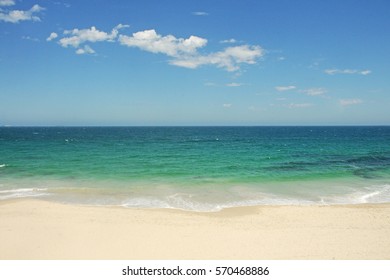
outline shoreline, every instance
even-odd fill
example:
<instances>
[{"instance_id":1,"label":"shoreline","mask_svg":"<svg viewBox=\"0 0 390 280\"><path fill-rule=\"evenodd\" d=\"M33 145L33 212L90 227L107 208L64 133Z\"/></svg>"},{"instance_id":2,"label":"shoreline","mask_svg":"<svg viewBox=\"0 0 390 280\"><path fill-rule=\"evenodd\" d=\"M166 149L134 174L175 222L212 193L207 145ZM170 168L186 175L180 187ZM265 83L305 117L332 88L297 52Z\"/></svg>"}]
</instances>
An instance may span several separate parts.
<instances>
[{"instance_id":1,"label":"shoreline","mask_svg":"<svg viewBox=\"0 0 390 280\"><path fill-rule=\"evenodd\" d=\"M176 259L187 260L205 259L209 260L226 259L390 259L390 203L373 204L290 206L249 206L224 209L218 212L195 212L172 209L141 209L137 208L81 206L63 204L35 199L19 199L0 202L0 260L38 259L42 260L57 259Z\"/></svg>"}]
</instances>

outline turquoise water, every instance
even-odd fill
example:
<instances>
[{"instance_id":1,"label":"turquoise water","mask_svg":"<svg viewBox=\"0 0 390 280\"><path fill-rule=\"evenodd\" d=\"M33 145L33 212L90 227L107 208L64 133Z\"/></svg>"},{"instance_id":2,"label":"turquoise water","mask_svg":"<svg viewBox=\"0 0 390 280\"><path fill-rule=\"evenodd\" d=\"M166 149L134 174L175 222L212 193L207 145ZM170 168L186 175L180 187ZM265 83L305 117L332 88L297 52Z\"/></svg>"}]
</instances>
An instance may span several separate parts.
<instances>
[{"instance_id":1,"label":"turquoise water","mask_svg":"<svg viewBox=\"0 0 390 280\"><path fill-rule=\"evenodd\" d=\"M0 200L32 197L69 203L96 205L118 205L130 207L176 208L198 211L215 211L227 207L270 204L310 204L371 203L390 202L390 127L14 127L1 127L0 132Z\"/></svg>"}]
</instances>

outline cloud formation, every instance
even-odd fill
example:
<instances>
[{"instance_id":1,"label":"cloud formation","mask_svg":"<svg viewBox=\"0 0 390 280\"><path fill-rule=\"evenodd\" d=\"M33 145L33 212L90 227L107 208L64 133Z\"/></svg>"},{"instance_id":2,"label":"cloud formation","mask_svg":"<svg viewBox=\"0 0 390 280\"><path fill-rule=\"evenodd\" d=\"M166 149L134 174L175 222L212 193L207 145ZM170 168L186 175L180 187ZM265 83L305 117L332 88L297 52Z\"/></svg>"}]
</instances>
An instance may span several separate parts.
<instances>
[{"instance_id":1,"label":"cloud formation","mask_svg":"<svg viewBox=\"0 0 390 280\"><path fill-rule=\"evenodd\" d=\"M232 44L237 43L237 40L233 38L229 39L220 41L220 43L227 44Z\"/></svg>"},{"instance_id":2,"label":"cloud formation","mask_svg":"<svg viewBox=\"0 0 390 280\"><path fill-rule=\"evenodd\" d=\"M85 54L95 54L95 52L90 46L86 45L82 48L80 48L76 50L76 54L80 54L78 55Z\"/></svg>"},{"instance_id":3,"label":"cloud formation","mask_svg":"<svg viewBox=\"0 0 390 280\"><path fill-rule=\"evenodd\" d=\"M367 75L371 73L373 71L369 70L365 70L347 69L326 69L324 72L327 74L331 75L340 74L354 74Z\"/></svg>"},{"instance_id":4,"label":"cloud formation","mask_svg":"<svg viewBox=\"0 0 390 280\"><path fill-rule=\"evenodd\" d=\"M348 106L355 105L363 103L364 102L360 99L340 99L339 102L340 105L343 106Z\"/></svg>"},{"instance_id":5,"label":"cloud formation","mask_svg":"<svg viewBox=\"0 0 390 280\"><path fill-rule=\"evenodd\" d=\"M305 94L309 96L318 96L323 95L328 91L324 88L310 88L306 89L302 89L297 91L297 92ZM276 90L281 92L293 90L298 88L297 87L292 85L288 85L290 86L276 86L275 88Z\"/></svg>"},{"instance_id":6,"label":"cloud formation","mask_svg":"<svg viewBox=\"0 0 390 280\"><path fill-rule=\"evenodd\" d=\"M103 41L111 42L115 42L119 34L119 30L130 26L127 25L119 24L112 29L110 33L98 30L95 26L85 29L81 29L65 30L63 33L64 36L58 40L58 44L65 48L71 47L76 49L75 54L93 54L96 52L88 45L83 45L86 43L105 42ZM51 41L59 37L58 33L52 32L46 40L47 41Z\"/></svg>"},{"instance_id":7,"label":"cloud formation","mask_svg":"<svg viewBox=\"0 0 390 280\"><path fill-rule=\"evenodd\" d=\"M214 65L220 68L224 68L228 71L236 71L240 69L239 65L243 63L248 64L256 64L256 59L264 55L264 50L259 46L253 46L245 45L225 48L223 51L203 55L198 52L198 49L203 48L208 42L206 39L193 35L186 39L182 38L177 38L172 35L161 36L153 29L133 33L132 36L123 35L119 35L119 42L128 47L137 47L142 50L154 53L161 53L173 58L168 62L172 65L193 69L197 68L203 65Z\"/></svg>"},{"instance_id":8,"label":"cloud formation","mask_svg":"<svg viewBox=\"0 0 390 280\"><path fill-rule=\"evenodd\" d=\"M25 11L23 10L0 10L0 21L2 21L12 23L18 23L22 21L41 21L40 17L36 15L45 9L37 4L36 4L30 9ZM15 4L15 1L10 1L4 0L0 2L0 6L11 6Z\"/></svg>"},{"instance_id":9,"label":"cloud formation","mask_svg":"<svg viewBox=\"0 0 390 280\"><path fill-rule=\"evenodd\" d=\"M278 91L287 91L291 90L296 89L296 86L291 85L289 86L277 86L274 88Z\"/></svg>"},{"instance_id":10,"label":"cloud formation","mask_svg":"<svg viewBox=\"0 0 390 280\"><path fill-rule=\"evenodd\" d=\"M41 41L37 38L29 36L23 36L21 37L24 41L25 40L36 42L38 42Z\"/></svg>"},{"instance_id":11,"label":"cloud formation","mask_svg":"<svg viewBox=\"0 0 390 280\"><path fill-rule=\"evenodd\" d=\"M58 36L58 34L54 32L52 32L46 40L47 41L51 41L57 38Z\"/></svg>"},{"instance_id":12,"label":"cloud formation","mask_svg":"<svg viewBox=\"0 0 390 280\"><path fill-rule=\"evenodd\" d=\"M325 94L327 91L326 89L322 88L308 88L310 89L300 90L300 92L310 96L317 96Z\"/></svg>"},{"instance_id":13,"label":"cloud formation","mask_svg":"<svg viewBox=\"0 0 390 280\"><path fill-rule=\"evenodd\" d=\"M0 6L10 6L15 5L15 1L13 0L0 0Z\"/></svg>"},{"instance_id":14,"label":"cloud formation","mask_svg":"<svg viewBox=\"0 0 390 280\"><path fill-rule=\"evenodd\" d=\"M191 36L186 39L181 38L177 38L172 35L163 36L156 33L157 32L153 29L134 33L130 36L124 35L119 35L119 42L123 45L130 47L137 47L144 51L148 51L154 53L162 53L169 56L175 57L179 57L186 54L192 54L196 53L197 49L202 47L207 44L207 40L196 36Z\"/></svg>"},{"instance_id":15,"label":"cloud formation","mask_svg":"<svg viewBox=\"0 0 390 280\"><path fill-rule=\"evenodd\" d=\"M243 85L242 83L237 83L234 82L226 84L227 87L239 87Z\"/></svg>"},{"instance_id":16,"label":"cloud formation","mask_svg":"<svg viewBox=\"0 0 390 280\"><path fill-rule=\"evenodd\" d=\"M208 16L209 14L209 13L202 11L199 11L191 13L196 16Z\"/></svg>"},{"instance_id":17,"label":"cloud formation","mask_svg":"<svg viewBox=\"0 0 390 280\"><path fill-rule=\"evenodd\" d=\"M291 103L286 106L289 108L305 108L313 106L313 104L309 103Z\"/></svg>"},{"instance_id":18,"label":"cloud formation","mask_svg":"<svg viewBox=\"0 0 390 280\"><path fill-rule=\"evenodd\" d=\"M183 56L176 59L170 61L170 64L182 67L194 69L204 65L214 65L219 68L223 68L228 71L231 72L239 70L241 64L255 64L258 58L262 57L264 54L264 50L259 46L255 46L244 45L240 46L232 47L227 48L222 51L208 54L209 55L202 55L198 54L193 56Z\"/></svg>"},{"instance_id":19,"label":"cloud formation","mask_svg":"<svg viewBox=\"0 0 390 280\"><path fill-rule=\"evenodd\" d=\"M178 38L173 35L160 35L153 29L136 32L131 35L127 35L119 34L119 30L129 26L120 24L108 32L100 31L94 26L87 29L76 29L64 31L63 37L57 41L63 48L71 47L76 48L76 54L88 54L95 53L91 47L84 46L85 43L105 42L118 42L122 45L127 47L134 48L153 53L163 54L169 57L169 64L186 68L194 69L204 65L212 65L230 71L235 71L239 70L242 64L255 64L259 58L263 56L265 52L260 46L254 45L244 45L228 47L221 51L203 54L198 51L204 47L209 43L207 39L192 35L187 38ZM58 34L52 32L46 41L51 41L57 38Z\"/></svg>"},{"instance_id":20,"label":"cloud formation","mask_svg":"<svg viewBox=\"0 0 390 280\"><path fill-rule=\"evenodd\" d=\"M78 29L68 30L64 31L64 35L70 35L72 36L64 37L59 40L59 44L63 47L72 46L70 47L78 48L82 44L86 42L100 42L105 41L114 42L118 35L120 29L129 26L120 24L114 27L110 33L108 33L99 30L94 26L88 29Z\"/></svg>"}]
</instances>

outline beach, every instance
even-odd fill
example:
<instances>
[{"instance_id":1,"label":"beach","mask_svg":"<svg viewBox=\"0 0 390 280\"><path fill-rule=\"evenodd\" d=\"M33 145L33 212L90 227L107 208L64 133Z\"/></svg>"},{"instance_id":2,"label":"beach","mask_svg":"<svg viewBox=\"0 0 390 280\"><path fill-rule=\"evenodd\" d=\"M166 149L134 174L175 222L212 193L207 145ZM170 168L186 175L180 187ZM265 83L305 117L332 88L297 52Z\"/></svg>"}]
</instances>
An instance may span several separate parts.
<instances>
[{"instance_id":1,"label":"beach","mask_svg":"<svg viewBox=\"0 0 390 280\"><path fill-rule=\"evenodd\" d=\"M179 259L183 260L200 259L338 259L390 259L390 204L370 204L317 206L260 206L231 208L216 212L199 212L165 209L140 209L117 207L98 207L70 205L34 199L19 199L0 202L0 259L4 260L99 259Z\"/></svg>"}]
</instances>

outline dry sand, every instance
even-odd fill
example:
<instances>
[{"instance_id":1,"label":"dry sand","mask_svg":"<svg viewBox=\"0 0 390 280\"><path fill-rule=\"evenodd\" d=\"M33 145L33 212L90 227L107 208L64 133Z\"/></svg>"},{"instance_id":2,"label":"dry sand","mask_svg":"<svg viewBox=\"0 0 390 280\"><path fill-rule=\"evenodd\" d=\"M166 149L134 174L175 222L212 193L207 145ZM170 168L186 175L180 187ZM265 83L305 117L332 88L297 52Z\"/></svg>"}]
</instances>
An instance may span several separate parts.
<instances>
[{"instance_id":1,"label":"dry sand","mask_svg":"<svg viewBox=\"0 0 390 280\"><path fill-rule=\"evenodd\" d=\"M174 210L155 210L76 206L36 200L14 200L0 203L0 259L231 259L390 259L390 204L382 204L339 206L267 206L234 208L214 213L199 213Z\"/></svg>"}]
</instances>

